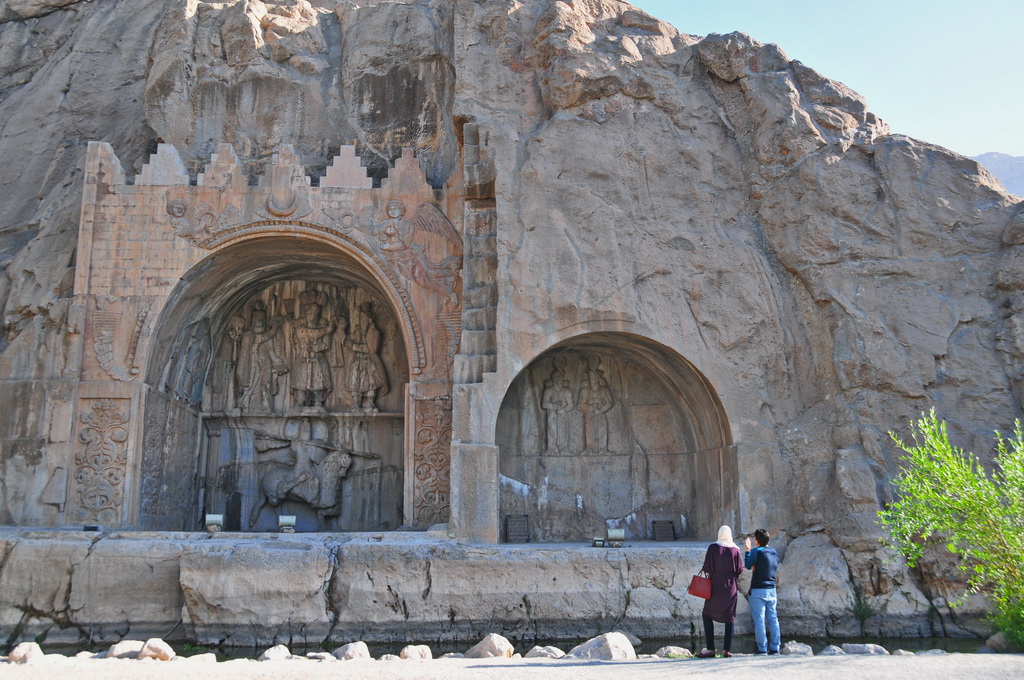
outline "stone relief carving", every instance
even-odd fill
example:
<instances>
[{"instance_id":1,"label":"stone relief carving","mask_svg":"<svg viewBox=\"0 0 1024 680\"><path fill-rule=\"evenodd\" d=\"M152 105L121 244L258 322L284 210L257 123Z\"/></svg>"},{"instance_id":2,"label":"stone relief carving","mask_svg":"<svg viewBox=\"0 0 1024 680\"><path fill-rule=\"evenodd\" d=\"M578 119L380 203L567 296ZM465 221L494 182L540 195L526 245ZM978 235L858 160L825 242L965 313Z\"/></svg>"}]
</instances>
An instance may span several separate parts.
<instances>
[{"instance_id":1,"label":"stone relief carving","mask_svg":"<svg viewBox=\"0 0 1024 680\"><path fill-rule=\"evenodd\" d=\"M123 488L127 461L128 419L128 400L95 400L88 411L80 415L82 425L78 438L84 447L76 452L74 478L76 482L77 506L73 514L76 521L115 524L119 522L123 495Z\"/></svg>"},{"instance_id":2,"label":"stone relief carving","mask_svg":"<svg viewBox=\"0 0 1024 680\"><path fill-rule=\"evenodd\" d=\"M110 309L112 301L105 298L97 298L97 308L93 314L93 349L99 364L106 374L115 380L126 382L134 380L141 370L137 360L139 344L143 337L148 334L151 311L151 305L146 305L139 311L123 362L116 359L115 354L117 334L122 316L122 312Z\"/></svg>"},{"instance_id":3,"label":"stone relief carving","mask_svg":"<svg viewBox=\"0 0 1024 680\"><path fill-rule=\"evenodd\" d=\"M172 198L168 200L165 208L176 235L186 240L192 245L198 247L219 229L240 224L243 216L239 209L230 204L224 207L219 213L214 205L208 202L200 202L193 207L188 199L180 198Z\"/></svg>"},{"instance_id":4,"label":"stone relief carving","mask_svg":"<svg viewBox=\"0 0 1024 680\"><path fill-rule=\"evenodd\" d=\"M401 397L388 399L391 384L407 381L408 364L396 318L362 287L293 281L272 286L253 297L218 332L204 395L203 410L209 413L222 413L235 416L263 414L310 415L344 412L377 413L384 398L386 411L405 411ZM175 367L167 372L171 376L181 372L179 359L191 350L184 339L175 350ZM183 378L177 390L188 389ZM168 390L177 383L168 378Z\"/></svg>"},{"instance_id":5,"label":"stone relief carving","mask_svg":"<svg viewBox=\"0 0 1024 680\"><path fill-rule=\"evenodd\" d=\"M233 376L239 395L235 405L237 410L271 412L273 408L273 397L279 392L278 377L289 371L282 357L283 351L280 330L283 320L277 316L268 323L265 307L261 302L256 302L252 308L250 326L239 334L233 318L226 335L232 342L231 350L237 350ZM231 338L237 334L237 343Z\"/></svg>"},{"instance_id":6,"label":"stone relief carving","mask_svg":"<svg viewBox=\"0 0 1024 680\"><path fill-rule=\"evenodd\" d=\"M209 323L205 318L187 326L180 331L171 348L170 358L165 367L160 386L160 390L192 405L201 403L211 351Z\"/></svg>"},{"instance_id":7,"label":"stone relief carving","mask_svg":"<svg viewBox=\"0 0 1024 680\"><path fill-rule=\"evenodd\" d=\"M249 514L248 528L252 529L264 507L276 508L284 499L306 504L316 510L321 526L326 526L341 514L341 481L347 474L355 456L379 461L380 456L370 453L352 451L332 444L320 438L313 437L311 422L304 420L286 423L286 434L294 435L289 439L281 439L265 433L257 433L256 450L261 459L261 471L258 482L259 498ZM279 455L285 453L284 461Z\"/></svg>"},{"instance_id":8,"label":"stone relief carving","mask_svg":"<svg viewBox=\"0 0 1024 680\"><path fill-rule=\"evenodd\" d=\"M583 415L583 449L589 451L608 452L608 413L613 407L615 402L602 369L600 356L592 355L587 358L587 368L579 394L578 409Z\"/></svg>"},{"instance_id":9,"label":"stone relief carving","mask_svg":"<svg viewBox=\"0 0 1024 680\"><path fill-rule=\"evenodd\" d=\"M332 372L326 355L331 347L332 336L339 327L339 319L344 323L344 316L328 322L321 318L323 306L329 301L324 291L305 291L300 294L301 319L290 318L292 325L292 363L291 388L296 406L323 412L326 397L333 387Z\"/></svg>"},{"instance_id":10,"label":"stone relief carving","mask_svg":"<svg viewBox=\"0 0 1024 680\"><path fill-rule=\"evenodd\" d=\"M364 303L359 310L345 345L352 350L353 356L346 373L346 387L356 400L357 407L368 412L377 412L376 398L386 396L388 389L387 376L379 355L381 336L373 318L373 312L371 303Z\"/></svg>"},{"instance_id":11,"label":"stone relief carving","mask_svg":"<svg viewBox=\"0 0 1024 680\"><path fill-rule=\"evenodd\" d=\"M449 221L437 207L426 203L420 205L411 219L405 219L406 208L402 200L392 199L387 202L383 216L372 206L366 208L357 220L353 222L354 226L364 233L375 238L377 249L385 260L402 276L426 289L447 297L451 306L458 304L457 280L461 267L461 255L451 255L437 262L431 261L423 245L413 241L417 230L443 237L447 241L461 248L461 238Z\"/></svg>"},{"instance_id":12,"label":"stone relief carving","mask_svg":"<svg viewBox=\"0 0 1024 680\"><path fill-rule=\"evenodd\" d=\"M568 451L572 424L570 418L570 413L574 407L574 399L570 383L565 374L565 357L557 356L553 359L554 368L549 379L545 381L541 405L546 413L546 450L560 453Z\"/></svg>"},{"instance_id":13,"label":"stone relief carving","mask_svg":"<svg viewBox=\"0 0 1024 680\"><path fill-rule=\"evenodd\" d=\"M449 517L450 479L450 450L452 422L450 397L432 399L416 399L416 423L414 461L414 472L416 483L414 498L414 515L417 526L428 526L435 523L447 522Z\"/></svg>"}]
</instances>

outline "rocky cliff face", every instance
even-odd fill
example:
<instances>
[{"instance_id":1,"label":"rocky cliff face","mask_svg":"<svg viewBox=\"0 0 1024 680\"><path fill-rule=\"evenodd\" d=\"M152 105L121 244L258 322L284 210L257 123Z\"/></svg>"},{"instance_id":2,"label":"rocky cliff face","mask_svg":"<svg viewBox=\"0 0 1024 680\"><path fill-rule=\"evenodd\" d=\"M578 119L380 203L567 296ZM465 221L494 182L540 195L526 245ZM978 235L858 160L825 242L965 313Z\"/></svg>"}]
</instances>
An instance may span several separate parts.
<instances>
[{"instance_id":1,"label":"rocky cliff face","mask_svg":"<svg viewBox=\"0 0 1024 680\"><path fill-rule=\"evenodd\" d=\"M986 167L1000 180L1005 188L1011 193L1019 196L1024 194L1024 157L994 152L988 152L972 158Z\"/></svg>"},{"instance_id":2,"label":"rocky cliff face","mask_svg":"<svg viewBox=\"0 0 1024 680\"><path fill-rule=\"evenodd\" d=\"M789 597L818 621L836 617L861 597L893 617L921 614L947 594L947 576L939 568L912 575L885 562L874 521L898 457L885 434L934 405L964 447L986 452L994 429L1007 430L1019 415L1024 374L1024 207L974 161L917 140L890 135L857 93L743 34L690 36L617 0L447 0L336 2L326 0L22 1L0 3L0 155L8 161L0 168L3 335L0 376L24 389L69 370L66 340L77 329L68 317L86 141L107 140L133 175L160 141L172 143L195 174L220 142L230 142L255 174L282 144L293 144L315 177L342 144L355 143L372 176L381 177L404 146L415 148L432 184L440 187L459 173L463 124L474 121L494 167L498 233L497 371L481 388L491 402L461 434L462 440L493 444L494 410L518 371L550 346L583 331L626 331L674 349L700 370L719 394L740 453L742 522L779 527L807 581ZM1 462L4 479L45 475L47 436L10 396ZM14 487L0 490L0 523L18 523L18 507L28 501Z\"/></svg>"}]
</instances>

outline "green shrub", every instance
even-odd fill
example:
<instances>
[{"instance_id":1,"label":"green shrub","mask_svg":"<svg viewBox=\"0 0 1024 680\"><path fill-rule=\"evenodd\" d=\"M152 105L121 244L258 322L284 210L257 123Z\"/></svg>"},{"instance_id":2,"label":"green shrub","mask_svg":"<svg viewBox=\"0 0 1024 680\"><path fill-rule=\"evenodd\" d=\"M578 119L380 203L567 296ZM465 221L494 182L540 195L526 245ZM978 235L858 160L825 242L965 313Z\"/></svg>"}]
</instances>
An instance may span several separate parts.
<instances>
[{"instance_id":1,"label":"green shrub","mask_svg":"<svg viewBox=\"0 0 1024 680\"><path fill-rule=\"evenodd\" d=\"M905 452L903 469L893 480L898 499L878 515L889 531L889 542L913 567L920 558L926 545L935 542L944 543L949 552L960 558L960 566L969 576L969 593L985 587L996 607L991 622L1018 645L1024 644L1024 435L1018 420L1013 437L1006 438L998 432L994 469L989 473L975 456L950 444L945 423L937 418L933 410L911 423L912 445L889 433L894 442Z\"/></svg>"}]
</instances>

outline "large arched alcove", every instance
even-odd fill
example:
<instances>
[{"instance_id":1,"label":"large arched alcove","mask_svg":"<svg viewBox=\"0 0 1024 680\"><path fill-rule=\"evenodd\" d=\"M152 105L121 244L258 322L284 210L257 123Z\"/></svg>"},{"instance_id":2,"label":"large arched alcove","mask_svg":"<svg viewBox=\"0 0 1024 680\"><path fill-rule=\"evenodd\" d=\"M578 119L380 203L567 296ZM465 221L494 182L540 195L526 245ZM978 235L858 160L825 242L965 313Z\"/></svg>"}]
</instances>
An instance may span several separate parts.
<instances>
[{"instance_id":1,"label":"large arched alcove","mask_svg":"<svg viewBox=\"0 0 1024 680\"><path fill-rule=\"evenodd\" d=\"M709 382L688 362L672 350L650 340L625 333L592 333L560 342L531 362L512 382L499 411L495 438L500 450L500 517L527 516L532 541L587 541L596 536L604 536L608 528L623 528L629 538L653 538L652 521L672 521L675 538L713 538L720 523L734 521L737 488L736 457L725 412Z\"/></svg>"},{"instance_id":2,"label":"large arched alcove","mask_svg":"<svg viewBox=\"0 0 1024 680\"><path fill-rule=\"evenodd\" d=\"M405 452L405 393L409 378L407 332L386 289L357 258L328 244L310 239L264 237L235 243L221 249L188 271L167 302L154 331L145 378L147 389L144 409L138 523L142 528L196 529L205 514L223 514L225 530L276 530L279 515L296 515L298 531L395 529L403 523Z\"/></svg>"}]
</instances>

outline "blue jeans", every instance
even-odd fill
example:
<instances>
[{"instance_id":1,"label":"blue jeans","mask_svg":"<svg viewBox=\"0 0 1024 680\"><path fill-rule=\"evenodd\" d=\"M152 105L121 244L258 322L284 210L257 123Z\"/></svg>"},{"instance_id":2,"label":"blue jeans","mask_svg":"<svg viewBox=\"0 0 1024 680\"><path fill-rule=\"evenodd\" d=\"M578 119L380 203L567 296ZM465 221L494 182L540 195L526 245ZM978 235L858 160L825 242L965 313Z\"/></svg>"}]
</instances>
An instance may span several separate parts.
<instances>
[{"instance_id":1,"label":"blue jeans","mask_svg":"<svg viewBox=\"0 0 1024 680\"><path fill-rule=\"evenodd\" d=\"M779 652L781 644L781 636L777 613L777 593L775 588L759 588L750 590L749 603L752 616L757 652L763 654L769 651ZM768 635L771 641L766 641L766 622Z\"/></svg>"}]
</instances>

